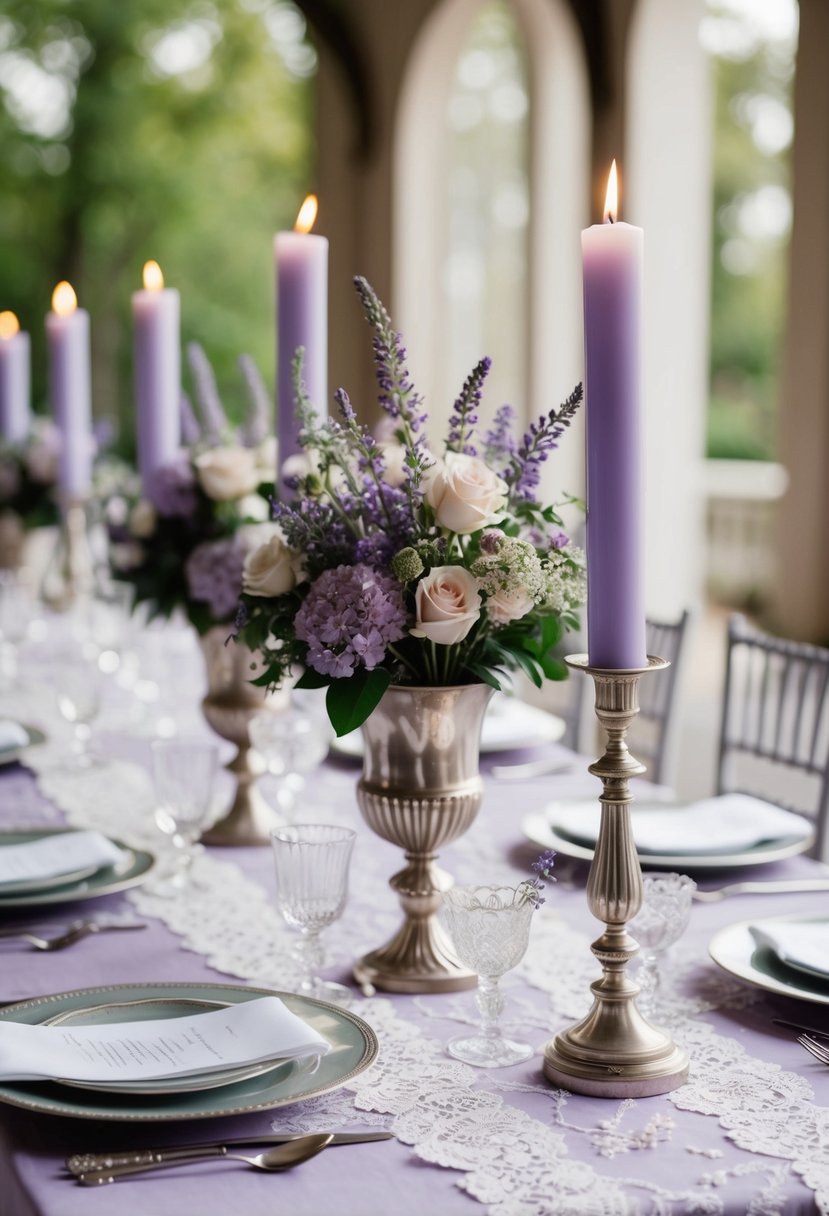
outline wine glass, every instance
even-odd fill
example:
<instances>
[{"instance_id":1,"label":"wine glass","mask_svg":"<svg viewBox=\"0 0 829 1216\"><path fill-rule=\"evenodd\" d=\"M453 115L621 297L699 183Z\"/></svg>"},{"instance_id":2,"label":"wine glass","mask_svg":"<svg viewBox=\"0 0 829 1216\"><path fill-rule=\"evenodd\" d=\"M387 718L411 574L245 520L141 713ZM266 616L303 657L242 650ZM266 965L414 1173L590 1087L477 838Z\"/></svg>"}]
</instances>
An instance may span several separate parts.
<instances>
[{"instance_id":1,"label":"wine glass","mask_svg":"<svg viewBox=\"0 0 829 1216\"><path fill-rule=\"evenodd\" d=\"M18 653L20 645L26 638L29 626L35 611L36 603L31 575L27 569L15 570L0 570L0 661L4 687L11 689L18 685Z\"/></svg>"},{"instance_id":2,"label":"wine glass","mask_svg":"<svg viewBox=\"0 0 829 1216\"><path fill-rule=\"evenodd\" d=\"M263 711L253 716L249 723L249 734L252 746L260 754L269 772L280 779L277 801L279 809L288 814L294 809L305 784L305 775L317 767L325 757L329 748L330 727L317 716L292 707L282 712Z\"/></svg>"},{"instance_id":3,"label":"wine glass","mask_svg":"<svg viewBox=\"0 0 829 1216\"><path fill-rule=\"evenodd\" d=\"M654 872L643 876L643 897L640 911L626 926L641 948L640 963L636 978L641 988L636 1002L644 1009L653 1006L660 983L659 957L681 937L689 922L693 893L697 887L695 881L686 875L670 872Z\"/></svg>"},{"instance_id":4,"label":"wine glass","mask_svg":"<svg viewBox=\"0 0 829 1216\"><path fill-rule=\"evenodd\" d=\"M277 906L286 923L300 932L295 953L302 971L302 977L298 990L301 994L342 1004L350 1003L351 991L343 985L322 980L318 973L324 964L325 957L320 938L321 930L341 916L346 901L349 866L356 834L352 829L326 824L302 824L277 828L271 834L276 876Z\"/></svg>"},{"instance_id":5,"label":"wine glass","mask_svg":"<svg viewBox=\"0 0 829 1216\"><path fill-rule=\"evenodd\" d=\"M53 679L60 715L74 727L72 750L77 767L88 767L101 761L89 749L92 722L96 719L100 708L100 688L97 668L91 663L76 659L62 659L56 665Z\"/></svg>"},{"instance_id":6,"label":"wine glass","mask_svg":"<svg viewBox=\"0 0 829 1216\"><path fill-rule=\"evenodd\" d=\"M527 948L532 915L538 904L537 891L527 882L514 887L498 885L456 886L443 893L443 918L461 962L479 975L476 997L482 1023L475 1034L456 1037L447 1044L447 1051L454 1057L475 1066L488 1068L509 1066L527 1059L534 1053L529 1044L508 1039L502 1034L499 1023L504 1001L498 986L500 977L520 962Z\"/></svg>"},{"instance_id":7,"label":"wine glass","mask_svg":"<svg viewBox=\"0 0 829 1216\"><path fill-rule=\"evenodd\" d=\"M165 881L153 888L159 894L176 894L190 884L194 846L205 823L210 807L218 765L218 747L211 742L199 740L157 739L151 743L153 773L157 802L155 821L160 830L170 837L175 850L172 869Z\"/></svg>"}]
</instances>

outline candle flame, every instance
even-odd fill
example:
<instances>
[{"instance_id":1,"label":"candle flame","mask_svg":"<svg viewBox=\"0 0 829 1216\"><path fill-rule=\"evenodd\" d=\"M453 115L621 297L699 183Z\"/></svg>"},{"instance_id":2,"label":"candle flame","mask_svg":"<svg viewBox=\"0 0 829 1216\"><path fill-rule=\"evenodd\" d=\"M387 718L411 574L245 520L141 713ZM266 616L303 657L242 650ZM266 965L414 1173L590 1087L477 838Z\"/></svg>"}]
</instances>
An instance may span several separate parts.
<instances>
[{"instance_id":1,"label":"candle flame","mask_svg":"<svg viewBox=\"0 0 829 1216\"><path fill-rule=\"evenodd\" d=\"M59 316L65 316L69 315L75 311L77 307L77 297L75 292L71 285L66 281L61 281L55 288L52 295L52 309Z\"/></svg>"},{"instance_id":2,"label":"candle flame","mask_svg":"<svg viewBox=\"0 0 829 1216\"><path fill-rule=\"evenodd\" d=\"M310 233L316 219L318 208L318 202L317 197L313 194L309 194L305 199L300 209L294 227L294 231L305 234Z\"/></svg>"},{"instance_id":3,"label":"candle flame","mask_svg":"<svg viewBox=\"0 0 829 1216\"><path fill-rule=\"evenodd\" d=\"M17 316L11 311L7 311L0 312L0 339L7 340L13 337L19 332L20 328L19 322Z\"/></svg>"},{"instance_id":4,"label":"candle flame","mask_svg":"<svg viewBox=\"0 0 829 1216\"><path fill-rule=\"evenodd\" d=\"M164 280L162 272L158 263L154 260L150 260L143 266L143 285L145 290L152 291L159 291L163 289L164 285Z\"/></svg>"},{"instance_id":5,"label":"candle flame","mask_svg":"<svg viewBox=\"0 0 829 1216\"><path fill-rule=\"evenodd\" d=\"M618 183L616 161L614 158L609 172L604 211L604 223L608 222L612 223L616 222L618 210Z\"/></svg>"}]
</instances>

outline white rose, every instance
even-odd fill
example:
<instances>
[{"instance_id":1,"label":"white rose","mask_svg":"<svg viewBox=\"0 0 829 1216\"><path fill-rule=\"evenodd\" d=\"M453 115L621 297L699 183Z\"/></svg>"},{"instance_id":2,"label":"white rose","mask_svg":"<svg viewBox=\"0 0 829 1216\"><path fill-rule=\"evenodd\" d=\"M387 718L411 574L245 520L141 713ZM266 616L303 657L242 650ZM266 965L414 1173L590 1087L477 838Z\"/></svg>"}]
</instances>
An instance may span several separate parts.
<instances>
[{"instance_id":1,"label":"white rose","mask_svg":"<svg viewBox=\"0 0 829 1216\"><path fill-rule=\"evenodd\" d=\"M303 575L300 555L286 545L284 536L275 525L270 525L272 530L269 539L250 552L245 559L243 570L243 591L251 595L268 597L281 595L291 590Z\"/></svg>"},{"instance_id":2,"label":"white rose","mask_svg":"<svg viewBox=\"0 0 829 1216\"><path fill-rule=\"evenodd\" d=\"M277 467L277 442L275 436L268 436L254 448L256 465L261 475L261 480L271 482L275 479Z\"/></svg>"},{"instance_id":3,"label":"white rose","mask_svg":"<svg viewBox=\"0 0 829 1216\"><path fill-rule=\"evenodd\" d=\"M57 479L58 471L58 453L55 446L47 442L34 442L27 450L25 456L26 467L30 477L36 481L48 485Z\"/></svg>"},{"instance_id":4,"label":"white rose","mask_svg":"<svg viewBox=\"0 0 829 1216\"><path fill-rule=\"evenodd\" d=\"M508 487L482 460L465 454L449 452L443 461L429 470L424 480L427 501L434 508L436 523L452 532L463 534L473 532L497 522L506 504Z\"/></svg>"},{"instance_id":5,"label":"white rose","mask_svg":"<svg viewBox=\"0 0 829 1216\"><path fill-rule=\"evenodd\" d=\"M499 590L494 594L488 597L486 605L489 618L497 625L505 625L526 615L533 607L536 599L523 587L517 586L506 590Z\"/></svg>"},{"instance_id":6,"label":"white rose","mask_svg":"<svg viewBox=\"0 0 829 1216\"><path fill-rule=\"evenodd\" d=\"M384 474L383 479L390 487L398 487L404 484L408 477L406 462L407 450L403 445L397 442L391 442L378 445L384 461Z\"/></svg>"},{"instance_id":7,"label":"white rose","mask_svg":"<svg viewBox=\"0 0 829 1216\"><path fill-rule=\"evenodd\" d=\"M128 522L128 529L131 535L138 539L147 539L155 533L157 525L157 515L156 510L152 503L146 500L141 500L133 506L129 513Z\"/></svg>"},{"instance_id":8,"label":"white rose","mask_svg":"<svg viewBox=\"0 0 829 1216\"><path fill-rule=\"evenodd\" d=\"M270 505L264 497L256 494L243 496L238 503L238 509L241 517L259 522L264 522L268 520L270 513Z\"/></svg>"},{"instance_id":9,"label":"white rose","mask_svg":"<svg viewBox=\"0 0 829 1216\"><path fill-rule=\"evenodd\" d=\"M410 631L414 637L423 637L442 645L452 645L464 639L480 615L481 600L476 579L463 567L451 565L433 568L418 584L416 591L416 627Z\"/></svg>"},{"instance_id":10,"label":"white rose","mask_svg":"<svg viewBox=\"0 0 829 1216\"><path fill-rule=\"evenodd\" d=\"M246 447L225 445L209 449L194 460L200 484L206 495L217 501L233 501L252 493L259 486L260 476L254 452Z\"/></svg>"}]
</instances>

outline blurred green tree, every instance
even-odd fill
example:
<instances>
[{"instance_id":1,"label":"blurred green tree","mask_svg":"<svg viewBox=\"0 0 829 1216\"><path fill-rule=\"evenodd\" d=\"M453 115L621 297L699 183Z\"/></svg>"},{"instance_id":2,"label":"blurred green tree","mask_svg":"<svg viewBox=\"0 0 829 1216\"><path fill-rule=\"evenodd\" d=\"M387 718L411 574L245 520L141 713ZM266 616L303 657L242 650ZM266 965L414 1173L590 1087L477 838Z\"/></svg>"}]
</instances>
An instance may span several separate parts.
<instances>
[{"instance_id":1,"label":"blurred green tree","mask_svg":"<svg viewBox=\"0 0 829 1216\"><path fill-rule=\"evenodd\" d=\"M244 350L252 354L270 383L273 371L273 301L271 240L275 229L291 225L305 190L310 159L309 84L316 62L299 10L283 0L63 0L6 0L0 20L0 308L12 308L32 334L35 401L41 403L45 393L44 317L55 282L68 277L92 316L95 414L115 420L127 451L132 441L130 293L140 285L143 262L152 257L161 264L167 283L182 290L183 340L200 340L213 362L231 417L241 410L243 393L234 358Z\"/></svg>"},{"instance_id":2,"label":"blurred green tree","mask_svg":"<svg viewBox=\"0 0 829 1216\"><path fill-rule=\"evenodd\" d=\"M796 7L788 0L765 6L766 26L761 19L763 14L733 0L709 0L709 14L702 28L703 41L711 52L715 100L711 339L711 396L708 423L708 456L774 460L776 447L778 376L786 307L788 242L791 216L789 151L793 132L792 93L796 39Z\"/></svg>"}]
</instances>

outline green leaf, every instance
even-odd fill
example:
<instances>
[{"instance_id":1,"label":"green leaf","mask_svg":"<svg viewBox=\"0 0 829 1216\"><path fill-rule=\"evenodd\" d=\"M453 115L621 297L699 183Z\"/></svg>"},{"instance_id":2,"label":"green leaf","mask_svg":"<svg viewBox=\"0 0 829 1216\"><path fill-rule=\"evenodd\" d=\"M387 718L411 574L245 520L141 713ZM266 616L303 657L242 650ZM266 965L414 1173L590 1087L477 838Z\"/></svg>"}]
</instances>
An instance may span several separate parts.
<instances>
[{"instance_id":1,"label":"green leaf","mask_svg":"<svg viewBox=\"0 0 829 1216\"><path fill-rule=\"evenodd\" d=\"M562 660L550 655L545 655L540 660L540 665L545 677L551 680L560 681L569 678L569 670L566 664Z\"/></svg>"},{"instance_id":2,"label":"green leaf","mask_svg":"<svg viewBox=\"0 0 829 1216\"><path fill-rule=\"evenodd\" d=\"M537 662L524 652L519 650L514 650L509 653L518 667L519 666L538 688L543 687L543 674Z\"/></svg>"},{"instance_id":3,"label":"green leaf","mask_svg":"<svg viewBox=\"0 0 829 1216\"><path fill-rule=\"evenodd\" d=\"M296 682L295 687L299 689L318 689L327 686L331 681L331 677L323 675L312 668L306 668L301 676Z\"/></svg>"},{"instance_id":4,"label":"green leaf","mask_svg":"<svg viewBox=\"0 0 829 1216\"><path fill-rule=\"evenodd\" d=\"M376 707L391 682L391 675L382 669L376 668L370 672L360 669L349 677L332 680L327 691L326 704L329 718L337 736L341 737L362 725Z\"/></svg>"},{"instance_id":5,"label":"green leaf","mask_svg":"<svg viewBox=\"0 0 829 1216\"><path fill-rule=\"evenodd\" d=\"M561 621L559 617L555 615L550 615L543 618L541 624L541 653L545 654L560 641L563 633L563 629Z\"/></svg>"},{"instance_id":6,"label":"green leaf","mask_svg":"<svg viewBox=\"0 0 829 1216\"><path fill-rule=\"evenodd\" d=\"M481 664L474 662L468 662L465 667L478 677L483 682L497 691L501 691L501 684L492 671Z\"/></svg>"}]
</instances>

